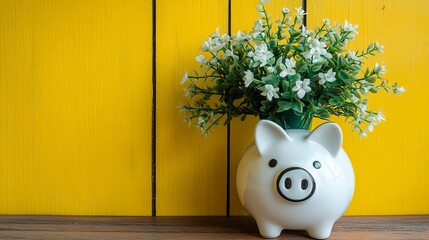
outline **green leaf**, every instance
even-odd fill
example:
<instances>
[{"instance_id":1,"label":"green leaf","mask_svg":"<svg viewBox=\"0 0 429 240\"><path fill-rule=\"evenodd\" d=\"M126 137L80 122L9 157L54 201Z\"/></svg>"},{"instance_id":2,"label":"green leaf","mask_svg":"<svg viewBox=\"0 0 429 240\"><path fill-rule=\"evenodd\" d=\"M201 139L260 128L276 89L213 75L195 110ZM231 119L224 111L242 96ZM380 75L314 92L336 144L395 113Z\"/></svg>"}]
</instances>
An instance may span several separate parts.
<instances>
[{"instance_id":1,"label":"green leaf","mask_svg":"<svg viewBox=\"0 0 429 240\"><path fill-rule=\"evenodd\" d=\"M286 99L287 99L291 98L291 94L288 90L287 92L281 93L281 96Z\"/></svg>"},{"instance_id":2,"label":"green leaf","mask_svg":"<svg viewBox=\"0 0 429 240\"><path fill-rule=\"evenodd\" d=\"M271 48L275 48L277 45L277 41L274 39L270 39L269 41L269 45Z\"/></svg>"},{"instance_id":3,"label":"green leaf","mask_svg":"<svg viewBox=\"0 0 429 240\"><path fill-rule=\"evenodd\" d=\"M285 45L284 54L286 56L289 52L291 48L291 46L292 45L289 44Z\"/></svg>"},{"instance_id":4,"label":"green leaf","mask_svg":"<svg viewBox=\"0 0 429 240\"><path fill-rule=\"evenodd\" d=\"M288 80L293 84L298 80L300 79L300 75L299 74L296 74L288 76Z\"/></svg>"},{"instance_id":5,"label":"green leaf","mask_svg":"<svg viewBox=\"0 0 429 240\"><path fill-rule=\"evenodd\" d=\"M285 80L281 81L281 86L283 91L287 91L289 88L289 82Z\"/></svg>"},{"instance_id":6,"label":"green leaf","mask_svg":"<svg viewBox=\"0 0 429 240\"><path fill-rule=\"evenodd\" d=\"M317 112L317 114L320 118L325 119L331 118L330 117L330 113L325 109L321 108L319 112Z\"/></svg>"},{"instance_id":7,"label":"green leaf","mask_svg":"<svg viewBox=\"0 0 429 240\"><path fill-rule=\"evenodd\" d=\"M377 93L377 89L373 88L371 88L368 90L372 93Z\"/></svg>"},{"instance_id":8,"label":"green leaf","mask_svg":"<svg viewBox=\"0 0 429 240\"><path fill-rule=\"evenodd\" d=\"M268 65L274 65L274 64L276 60L274 57L272 58L268 61Z\"/></svg>"},{"instance_id":9,"label":"green leaf","mask_svg":"<svg viewBox=\"0 0 429 240\"><path fill-rule=\"evenodd\" d=\"M375 83L376 79L375 77L370 77L365 80L370 83Z\"/></svg>"},{"instance_id":10,"label":"green leaf","mask_svg":"<svg viewBox=\"0 0 429 240\"><path fill-rule=\"evenodd\" d=\"M292 108L292 104L291 102L283 101L279 101L278 104L279 108L278 108L277 112L282 112L288 110Z\"/></svg>"},{"instance_id":11,"label":"green leaf","mask_svg":"<svg viewBox=\"0 0 429 240\"><path fill-rule=\"evenodd\" d=\"M344 59L342 55L341 54L338 58L338 63L337 63L340 68L342 68L344 64Z\"/></svg>"},{"instance_id":12,"label":"green leaf","mask_svg":"<svg viewBox=\"0 0 429 240\"><path fill-rule=\"evenodd\" d=\"M341 88L335 87L333 88L327 88L326 91L330 96L337 96L341 94L343 92Z\"/></svg>"},{"instance_id":13,"label":"green leaf","mask_svg":"<svg viewBox=\"0 0 429 240\"><path fill-rule=\"evenodd\" d=\"M333 105L337 105L335 106L339 105L339 102L337 98L332 98L330 99L329 100L329 104Z\"/></svg>"},{"instance_id":14,"label":"green leaf","mask_svg":"<svg viewBox=\"0 0 429 240\"><path fill-rule=\"evenodd\" d=\"M303 108L302 104L301 104L298 102L292 104L292 109L296 112L301 113L303 112Z\"/></svg>"},{"instance_id":15,"label":"green leaf","mask_svg":"<svg viewBox=\"0 0 429 240\"><path fill-rule=\"evenodd\" d=\"M255 68L259 66L260 63L258 62L252 62L250 65L251 68Z\"/></svg>"},{"instance_id":16,"label":"green leaf","mask_svg":"<svg viewBox=\"0 0 429 240\"><path fill-rule=\"evenodd\" d=\"M311 70L312 72L316 72L320 70L322 68L323 64L322 60L321 62L316 63L312 66Z\"/></svg>"},{"instance_id":17,"label":"green leaf","mask_svg":"<svg viewBox=\"0 0 429 240\"><path fill-rule=\"evenodd\" d=\"M261 102L262 106L260 107L260 111L267 113L268 113L271 105L270 103L272 103L265 100Z\"/></svg>"},{"instance_id":18,"label":"green leaf","mask_svg":"<svg viewBox=\"0 0 429 240\"><path fill-rule=\"evenodd\" d=\"M300 45L292 47L296 50L295 51L299 53L304 51L304 46L303 45Z\"/></svg>"},{"instance_id":19,"label":"green leaf","mask_svg":"<svg viewBox=\"0 0 429 240\"><path fill-rule=\"evenodd\" d=\"M303 73L308 71L308 66L309 68L308 64L305 64L301 66L301 67L298 71L299 73Z\"/></svg>"},{"instance_id":20,"label":"green leaf","mask_svg":"<svg viewBox=\"0 0 429 240\"><path fill-rule=\"evenodd\" d=\"M340 69L339 75L340 79L345 81L349 80L349 75L345 72L341 70Z\"/></svg>"}]
</instances>

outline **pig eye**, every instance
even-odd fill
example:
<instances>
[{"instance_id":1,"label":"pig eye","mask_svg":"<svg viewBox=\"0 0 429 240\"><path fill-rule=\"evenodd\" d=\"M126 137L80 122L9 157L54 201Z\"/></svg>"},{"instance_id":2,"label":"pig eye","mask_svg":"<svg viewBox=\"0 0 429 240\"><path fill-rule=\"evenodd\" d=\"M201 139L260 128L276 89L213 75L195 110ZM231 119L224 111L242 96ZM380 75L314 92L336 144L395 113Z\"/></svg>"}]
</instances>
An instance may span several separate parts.
<instances>
[{"instance_id":1,"label":"pig eye","mask_svg":"<svg viewBox=\"0 0 429 240\"><path fill-rule=\"evenodd\" d=\"M272 159L270 160L268 165L272 168L276 166L277 164L277 160L276 159Z\"/></svg>"},{"instance_id":2,"label":"pig eye","mask_svg":"<svg viewBox=\"0 0 429 240\"><path fill-rule=\"evenodd\" d=\"M321 167L321 163L318 161L314 161L313 163L313 167L317 169L320 169Z\"/></svg>"}]
</instances>

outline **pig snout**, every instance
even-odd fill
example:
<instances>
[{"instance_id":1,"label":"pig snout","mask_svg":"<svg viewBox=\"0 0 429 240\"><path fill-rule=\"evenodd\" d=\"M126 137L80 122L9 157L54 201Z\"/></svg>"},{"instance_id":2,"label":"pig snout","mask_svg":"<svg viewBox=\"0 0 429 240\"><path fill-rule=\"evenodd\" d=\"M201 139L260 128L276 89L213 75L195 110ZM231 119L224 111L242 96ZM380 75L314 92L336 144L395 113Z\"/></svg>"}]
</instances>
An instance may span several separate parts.
<instances>
[{"instance_id":1,"label":"pig snout","mask_svg":"<svg viewBox=\"0 0 429 240\"><path fill-rule=\"evenodd\" d=\"M310 198L313 194L316 188L316 184L311 174L306 170L302 168L298 167L292 167L286 169L281 172L277 179L277 189L279 194L285 199L292 202L301 202L306 200Z\"/></svg>"}]
</instances>

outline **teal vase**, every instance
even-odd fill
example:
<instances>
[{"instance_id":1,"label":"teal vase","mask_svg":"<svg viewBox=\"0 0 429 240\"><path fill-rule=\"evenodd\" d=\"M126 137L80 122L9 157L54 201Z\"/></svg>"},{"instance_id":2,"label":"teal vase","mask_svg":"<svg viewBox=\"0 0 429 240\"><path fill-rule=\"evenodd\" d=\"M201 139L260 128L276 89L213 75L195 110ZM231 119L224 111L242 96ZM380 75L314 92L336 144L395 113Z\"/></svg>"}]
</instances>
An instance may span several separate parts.
<instances>
[{"instance_id":1,"label":"teal vase","mask_svg":"<svg viewBox=\"0 0 429 240\"><path fill-rule=\"evenodd\" d=\"M293 110L289 110L269 116L260 116L260 119L265 119L270 120L276 123L280 126L285 130L290 129L302 129L309 130L311 127L312 120L313 116L310 114L304 114L303 116L299 116L295 114Z\"/></svg>"}]
</instances>

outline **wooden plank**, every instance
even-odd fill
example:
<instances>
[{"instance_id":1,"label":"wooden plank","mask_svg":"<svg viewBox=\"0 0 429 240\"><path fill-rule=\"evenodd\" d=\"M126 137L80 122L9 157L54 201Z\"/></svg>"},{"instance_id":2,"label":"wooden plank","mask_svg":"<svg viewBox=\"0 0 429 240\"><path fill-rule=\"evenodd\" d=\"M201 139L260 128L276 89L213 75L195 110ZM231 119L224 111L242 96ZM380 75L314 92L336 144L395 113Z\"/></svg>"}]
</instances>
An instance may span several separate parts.
<instances>
[{"instance_id":1,"label":"wooden plank","mask_svg":"<svg viewBox=\"0 0 429 240\"><path fill-rule=\"evenodd\" d=\"M226 128L217 128L213 134L206 138L194 127L190 127L183 121L184 115L178 111L178 106L186 101L180 82L186 70L190 73L199 66L195 60L196 56L200 54L199 49L202 44L218 26L221 32L227 32L227 1L208 0L196 0L178 1L156 0L157 11L156 15L157 39L156 43L157 71L157 108L156 123L157 127L156 138L157 149L156 151L157 215L225 215L226 195Z\"/></svg>"},{"instance_id":2,"label":"wooden plank","mask_svg":"<svg viewBox=\"0 0 429 240\"><path fill-rule=\"evenodd\" d=\"M5 239L125 239L232 239L260 239L256 224L251 217L80 217L58 216L0 216L0 238ZM419 216L399 216L343 217L336 224L330 239L429 239L429 215ZM290 239L308 239L307 233L303 231L293 231L285 230L280 237Z\"/></svg>"},{"instance_id":3,"label":"wooden plank","mask_svg":"<svg viewBox=\"0 0 429 240\"><path fill-rule=\"evenodd\" d=\"M254 117L250 116L243 122L237 119L233 120L231 124L231 170L231 180L230 185L231 193L231 215L244 215L246 213L239 200L236 190L236 169L244 151L247 147L254 139L254 133L256 124L258 120ZM231 25L233 34L239 31L239 30L248 32L252 31L253 25L257 18L259 18L258 12L255 5L259 4L259 1L234 0L232 2ZM283 16L281 12L283 7L288 7L290 11L296 11L295 8L301 7L302 1L300 0L293 0L289 1L277 0L273 0L265 5L269 14L271 15L273 22Z\"/></svg>"},{"instance_id":4,"label":"wooden plank","mask_svg":"<svg viewBox=\"0 0 429 240\"><path fill-rule=\"evenodd\" d=\"M129 0L125 1L111 0L63 0L24 1L2 0L0 4L0 204L0 213L29 214L68 214L149 215L150 209L151 103L151 59L151 1Z\"/></svg>"},{"instance_id":5,"label":"wooden plank","mask_svg":"<svg viewBox=\"0 0 429 240\"><path fill-rule=\"evenodd\" d=\"M429 7L429 1L373 0L352 1L336 0L308 0L308 23L311 28L321 23L323 18L329 18L332 25L336 22L344 25L344 20L359 25L356 41L350 41L350 50L365 49L368 44L376 41L385 46L385 54L376 57L368 61L368 66L373 67L376 62L385 63L387 71L386 78L390 79L391 83L397 82L405 87L406 92L399 96L392 94L387 95L383 92L370 96L368 109L382 110L388 120L374 127L374 132L369 134L368 139L359 140L351 127L341 119L337 121L342 127L344 135L344 147L353 163L356 177L356 189L354 198L347 214L369 215L392 214L421 214L429 212L429 196L428 191L429 173L429 155L426 138L429 134L429 130L426 126L429 111L425 99L429 85L427 78L427 56L429 52L429 48L425 41L419 39L429 39L429 16L425 10Z\"/></svg>"}]
</instances>

